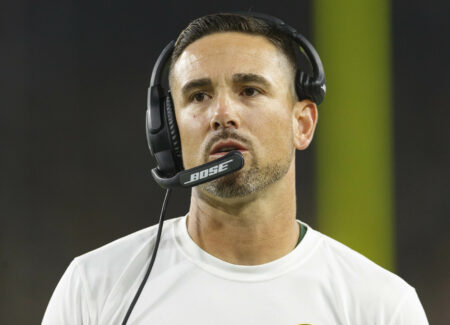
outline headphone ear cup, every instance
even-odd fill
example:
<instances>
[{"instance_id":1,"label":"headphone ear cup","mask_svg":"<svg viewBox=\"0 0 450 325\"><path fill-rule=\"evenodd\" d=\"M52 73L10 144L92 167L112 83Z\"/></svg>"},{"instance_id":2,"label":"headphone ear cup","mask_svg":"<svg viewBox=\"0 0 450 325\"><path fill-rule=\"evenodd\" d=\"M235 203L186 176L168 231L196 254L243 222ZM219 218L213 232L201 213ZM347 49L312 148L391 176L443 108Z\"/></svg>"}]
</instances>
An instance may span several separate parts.
<instances>
[{"instance_id":1,"label":"headphone ear cup","mask_svg":"<svg viewBox=\"0 0 450 325\"><path fill-rule=\"evenodd\" d=\"M321 83L316 81L311 80L311 81L308 87L309 87L309 91L311 95L312 100L318 105L321 104L325 96L326 91L326 87L325 83Z\"/></svg>"},{"instance_id":2,"label":"headphone ear cup","mask_svg":"<svg viewBox=\"0 0 450 325\"><path fill-rule=\"evenodd\" d=\"M173 102L170 91L168 95L165 99L165 104L164 106L166 118L170 144L173 152L173 156L177 171L183 170L182 156L181 147L181 142L178 128L175 115Z\"/></svg>"},{"instance_id":3,"label":"headphone ear cup","mask_svg":"<svg viewBox=\"0 0 450 325\"><path fill-rule=\"evenodd\" d=\"M297 70L295 81L295 87L297 95L299 100L308 99L312 100L314 102L318 105L322 102L325 95L326 87L325 89L325 84L320 84L314 81L314 79L306 73L300 70Z\"/></svg>"}]
</instances>

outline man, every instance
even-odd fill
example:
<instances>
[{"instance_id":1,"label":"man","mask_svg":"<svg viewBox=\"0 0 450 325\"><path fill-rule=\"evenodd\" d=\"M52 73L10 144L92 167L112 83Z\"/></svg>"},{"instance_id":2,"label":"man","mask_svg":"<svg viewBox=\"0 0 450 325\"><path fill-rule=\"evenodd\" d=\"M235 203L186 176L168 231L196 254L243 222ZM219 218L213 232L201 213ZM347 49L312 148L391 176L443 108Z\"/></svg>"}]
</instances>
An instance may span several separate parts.
<instances>
[{"instance_id":1,"label":"man","mask_svg":"<svg viewBox=\"0 0 450 325\"><path fill-rule=\"evenodd\" d=\"M255 18L232 15L212 15L195 20L178 38L173 55L169 80L181 142L183 165L187 169L218 159L230 150L240 150L246 162L241 170L193 188L188 215L166 221L157 258L150 277L131 313L128 324L427 324L426 316L414 289L397 276L383 269L359 254L296 220L295 167L295 150L306 150L312 139L318 118L317 105L309 99L298 99L294 84L296 64L287 38ZM121 324L142 279L155 243L156 227L149 227L74 259L55 290L43 320L44 324Z\"/></svg>"}]
</instances>

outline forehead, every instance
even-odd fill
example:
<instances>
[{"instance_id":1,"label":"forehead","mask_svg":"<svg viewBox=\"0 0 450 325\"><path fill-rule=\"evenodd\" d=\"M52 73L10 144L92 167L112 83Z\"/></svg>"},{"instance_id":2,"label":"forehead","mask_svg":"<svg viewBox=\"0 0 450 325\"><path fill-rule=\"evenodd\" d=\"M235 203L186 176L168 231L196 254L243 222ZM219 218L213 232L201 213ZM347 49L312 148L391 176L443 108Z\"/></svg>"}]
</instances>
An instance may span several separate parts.
<instances>
[{"instance_id":1,"label":"forehead","mask_svg":"<svg viewBox=\"0 0 450 325\"><path fill-rule=\"evenodd\" d=\"M276 46L263 36L247 34L236 32L226 32L222 33L217 33L203 37L189 45L183 52L174 65L171 77L171 82L172 88L178 88L190 80L194 79L205 78L217 79L218 78L231 78L233 74L242 73L251 73L261 75L270 81L277 82L281 79L286 78L286 74L290 71L290 66L287 58Z\"/></svg>"}]
</instances>

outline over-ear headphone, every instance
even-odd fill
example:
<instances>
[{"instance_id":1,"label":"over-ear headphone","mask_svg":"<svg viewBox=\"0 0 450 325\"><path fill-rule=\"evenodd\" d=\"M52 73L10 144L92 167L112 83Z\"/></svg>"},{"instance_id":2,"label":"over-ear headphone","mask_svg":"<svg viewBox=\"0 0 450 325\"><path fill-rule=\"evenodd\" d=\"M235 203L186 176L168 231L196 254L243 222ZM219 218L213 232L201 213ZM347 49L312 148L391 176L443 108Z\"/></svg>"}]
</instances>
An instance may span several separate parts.
<instances>
[{"instance_id":1,"label":"over-ear headphone","mask_svg":"<svg viewBox=\"0 0 450 325\"><path fill-rule=\"evenodd\" d=\"M182 160L181 143L175 115L173 102L168 84L168 67L171 55L174 49L175 41L171 41L163 50L159 56L154 66L148 91L146 119L146 134L149 148L157 163L157 167L152 170L153 177L162 187L167 187L165 180L172 178L184 169ZM325 81L325 75L322 63L317 52L307 39L293 28L286 24L278 18L263 14L251 12L237 13L237 14L262 20L270 26L274 27L294 40L308 60L312 68L312 75L297 68L295 79L295 89L299 100L310 99L318 105L323 101L326 90Z\"/></svg>"}]
</instances>

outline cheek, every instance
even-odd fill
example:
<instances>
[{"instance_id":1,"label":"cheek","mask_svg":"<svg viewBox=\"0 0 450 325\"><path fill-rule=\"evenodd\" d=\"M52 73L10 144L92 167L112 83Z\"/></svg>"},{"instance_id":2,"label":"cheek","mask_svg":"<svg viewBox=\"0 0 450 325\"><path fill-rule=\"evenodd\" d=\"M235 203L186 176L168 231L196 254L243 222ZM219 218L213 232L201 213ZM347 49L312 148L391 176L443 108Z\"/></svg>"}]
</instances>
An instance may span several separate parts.
<instances>
[{"instance_id":1,"label":"cheek","mask_svg":"<svg viewBox=\"0 0 450 325\"><path fill-rule=\"evenodd\" d=\"M188 166L195 162L195 158L194 156L200 152L200 148L205 137L205 122L201 115L187 112L177 112L176 115L178 128L180 134L183 158L184 163Z\"/></svg>"},{"instance_id":2,"label":"cheek","mask_svg":"<svg viewBox=\"0 0 450 325\"><path fill-rule=\"evenodd\" d=\"M187 112L177 112L176 115L177 124L179 131L181 139L183 145L188 142L191 138L195 136L195 134L193 131L196 127L195 122L196 124L197 119L196 115L185 113Z\"/></svg>"},{"instance_id":3,"label":"cheek","mask_svg":"<svg viewBox=\"0 0 450 325\"><path fill-rule=\"evenodd\" d=\"M280 110L276 110L247 117L248 121L252 121L251 126L251 132L258 141L258 148L263 155L276 156L284 155L284 148L289 145L289 141L292 130L292 119L289 113L279 113L282 112L281 108Z\"/></svg>"}]
</instances>

